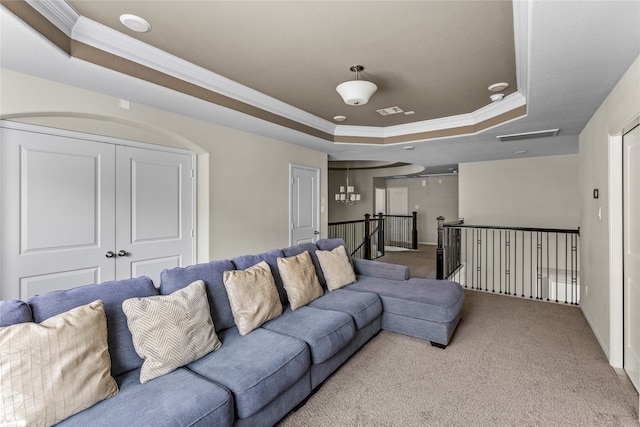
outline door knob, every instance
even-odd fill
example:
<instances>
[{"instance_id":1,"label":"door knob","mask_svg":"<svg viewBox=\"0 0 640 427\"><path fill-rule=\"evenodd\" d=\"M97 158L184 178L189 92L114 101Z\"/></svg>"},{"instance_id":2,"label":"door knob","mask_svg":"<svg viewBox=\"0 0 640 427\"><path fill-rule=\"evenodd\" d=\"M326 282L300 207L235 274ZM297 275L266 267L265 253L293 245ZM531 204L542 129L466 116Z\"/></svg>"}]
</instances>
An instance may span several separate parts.
<instances>
[{"instance_id":1,"label":"door knob","mask_svg":"<svg viewBox=\"0 0 640 427\"><path fill-rule=\"evenodd\" d=\"M320 232L316 230L315 232L314 230L314 235L319 235L320 233Z\"/></svg>"},{"instance_id":2,"label":"door knob","mask_svg":"<svg viewBox=\"0 0 640 427\"><path fill-rule=\"evenodd\" d=\"M116 254L120 257L124 257L128 255L128 252L124 251L126 250L121 250Z\"/></svg>"},{"instance_id":3,"label":"door knob","mask_svg":"<svg viewBox=\"0 0 640 427\"><path fill-rule=\"evenodd\" d=\"M113 251L110 251L106 252L105 256L108 258L112 258L116 255L115 254Z\"/></svg>"}]
</instances>

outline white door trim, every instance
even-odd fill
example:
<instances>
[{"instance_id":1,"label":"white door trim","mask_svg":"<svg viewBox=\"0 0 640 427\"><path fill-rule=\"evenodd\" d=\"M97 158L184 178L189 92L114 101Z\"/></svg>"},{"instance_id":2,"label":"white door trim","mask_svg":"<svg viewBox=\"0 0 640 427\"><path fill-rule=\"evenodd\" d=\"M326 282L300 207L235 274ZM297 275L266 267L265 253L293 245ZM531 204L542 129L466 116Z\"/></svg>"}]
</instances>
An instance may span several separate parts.
<instances>
[{"instance_id":1,"label":"white door trim","mask_svg":"<svg viewBox=\"0 0 640 427\"><path fill-rule=\"evenodd\" d=\"M123 145L137 148L168 152L178 153L191 155L195 158L195 153L186 149L153 144L131 140L100 135L83 132L61 129L38 125L29 124L4 120L0 120L0 127L11 129L28 131L31 132L64 137L68 137L76 139L107 143L118 145Z\"/></svg>"},{"instance_id":2,"label":"white door trim","mask_svg":"<svg viewBox=\"0 0 640 427\"><path fill-rule=\"evenodd\" d=\"M301 169L317 173L316 174L316 211L318 238L321 234L321 220L320 193L321 189L320 178L320 169L318 168L302 165L291 163L289 163L289 215L288 219L289 223L288 229L289 231L289 245L293 245L293 219L294 215L293 208L293 202L294 198L292 182L294 178L293 169Z\"/></svg>"},{"instance_id":3,"label":"white door trim","mask_svg":"<svg viewBox=\"0 0 640 427\"><path fill-rule=\"evenodd\" d=\"M612 367L623 369L624 365L623 360L624 355L623 314L623 306L624 294L622 285L624 280L623 275L623 178L622 174L623 166L623 155L622 137L625 132L638 116L638 112L635 112L632 119L627 120L624 125L609 134L609 162L608 166L609 198L608 212L609 216L609 297L609 326L610 338L608 352L609 362Z\"/></svg>"}]
</instances>

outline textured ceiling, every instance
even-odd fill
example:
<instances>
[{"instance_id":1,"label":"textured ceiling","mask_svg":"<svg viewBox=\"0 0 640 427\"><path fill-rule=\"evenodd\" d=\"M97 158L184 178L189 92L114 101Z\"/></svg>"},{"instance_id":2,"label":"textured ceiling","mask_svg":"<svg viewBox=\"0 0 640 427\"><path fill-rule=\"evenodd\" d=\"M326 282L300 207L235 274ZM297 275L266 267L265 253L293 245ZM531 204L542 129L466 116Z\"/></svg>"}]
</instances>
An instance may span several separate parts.
<instances>
[{"instance_id":1,"label":"textured ceiling","mask_svg":"<svg viewBox=\"0 0 640 427\"><path fill-rule=\"evenodd\" d=\"M338 114L348 117L343 124L365 126L387 126L470 113L490 103L488 85L498 82L508 82L511 86L503 93L508 94L517 89L513 29L513 14L511 1L399 1L377 2L347 1L279 1L68 1L79 14L120 31L153 46L329 121ZM334 88L340 83L355 78L349 68L357 63L366 67L360 78L375 82L379 89L366 106L350 106L344 104ZM129 30L120 23L119 16L125 13L137 14L151 23L152 31L142 34ZM398 114L382 117L375 110L399 105L405 111L415 111L413 115Z\"/></svg>"}]
</instances>

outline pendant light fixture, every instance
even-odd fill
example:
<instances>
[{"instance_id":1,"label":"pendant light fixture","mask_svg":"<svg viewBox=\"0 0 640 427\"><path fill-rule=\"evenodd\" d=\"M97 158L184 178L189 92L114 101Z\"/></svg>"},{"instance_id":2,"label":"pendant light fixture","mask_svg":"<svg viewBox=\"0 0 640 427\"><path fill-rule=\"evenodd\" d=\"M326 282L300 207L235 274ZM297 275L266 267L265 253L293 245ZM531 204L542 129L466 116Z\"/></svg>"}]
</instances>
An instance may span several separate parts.
<instances>
[{"instance_id":1,"label":"pendant light fixture","mask_svg":"<svg viewBox=\"0 0 640 427\"><path fill-rule=\"evenodd\" d=\"M367 81L359 80L359 72L363 71L364 67L360 65L354 65L349 69L356 74L355 80L345 82L340 84L336 87L336 91L340 94L346 104L351 105L362 105L366 104L377 89L377 87L374 83Z\"/></svg>"},{"instance_id":2,"label":"pendant light fixture","mask_svg":"<svg viewBox=\"0 0 640 427\"><path fill-rule=\"evenodd\" d=\"M335 193L335 198L336 202L344 204L352 205L357 202L361 200L361 195L355 192L354 186L349 185L349 170L347 167L346 186L339 186L339 193Z\"/></svg>"}]
</instances>

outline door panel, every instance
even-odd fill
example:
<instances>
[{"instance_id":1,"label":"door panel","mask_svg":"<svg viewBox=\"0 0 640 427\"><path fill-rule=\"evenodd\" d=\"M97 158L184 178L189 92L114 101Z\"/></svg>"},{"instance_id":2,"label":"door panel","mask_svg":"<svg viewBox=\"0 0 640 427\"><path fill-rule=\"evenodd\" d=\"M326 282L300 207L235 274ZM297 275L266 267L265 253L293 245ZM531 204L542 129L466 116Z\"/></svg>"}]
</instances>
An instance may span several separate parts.
<instances>
[{"instance_id":1,"label":"door panel","mask_svg":"<svg viewBox=\"0 0 640 427\"><path fill-rule=\"evenodd\" d=\"M117 257L116 274L118 279L145 275L151 277L158 287L160 274L163 269L194 264L193 231L193 199L192 156L185 154L169 153L131 147L121 147L117 149L116 172L118 193L116 218L117 230L116 240L117 252L124 251L126 255Z\"/></svg>"},{"instance_id":2,"label":"door panel","mask_svg":"<svg viewBox=\"0 0 640 427\"><path fill-rule=\"evenodd\" d=\"M20 278L19 293L19 298L25 300L34 295L39 295L56 290L68 289L72 287L101 282L100 268L94 267L83 269L76 269L72 271L57 272L31 276L25 276ZM110 278L103 280L111 280L111 276Z\"/></svg>"},{"instance_id":3,"label":"door panel","mask_svg":"<svg viewBox=\"0 0 640 427\"><path fill-rule=\"evenodd\" d=\"M64 289L114 278L113 261L105 257L105 253L113 248L115 231L114 212L115 183L113 165L115 154L113 146L83 140L6 128L0 128L2 143L2 207L2 267L1 298L25 298L56 289Z\"/></svg>"},{"instance_id":4,"label":"door panel","mask_svg":"<svg viewBox=\"0 0 640 427\"><path fill-rule=\"evenodd\" d=\"M636 126L633 130L623 136L623 178L624 252L624 368L636 389L640 391L640 238L640 190L640 126Z\"/></svg>"},{"instance_id":5,"label":"door panel","mask_svg":"<svg viewBox=\"0 0 640 427\"><path fill-rule=\"evenodd\" d=\"M297 244L317 241L319 234L319 219L318 206L319 184L319 170L315 169L296 166L291 166L292 185L291 190L291 219L292 225L291 244Z\"/></svg>"}]
</instances>

